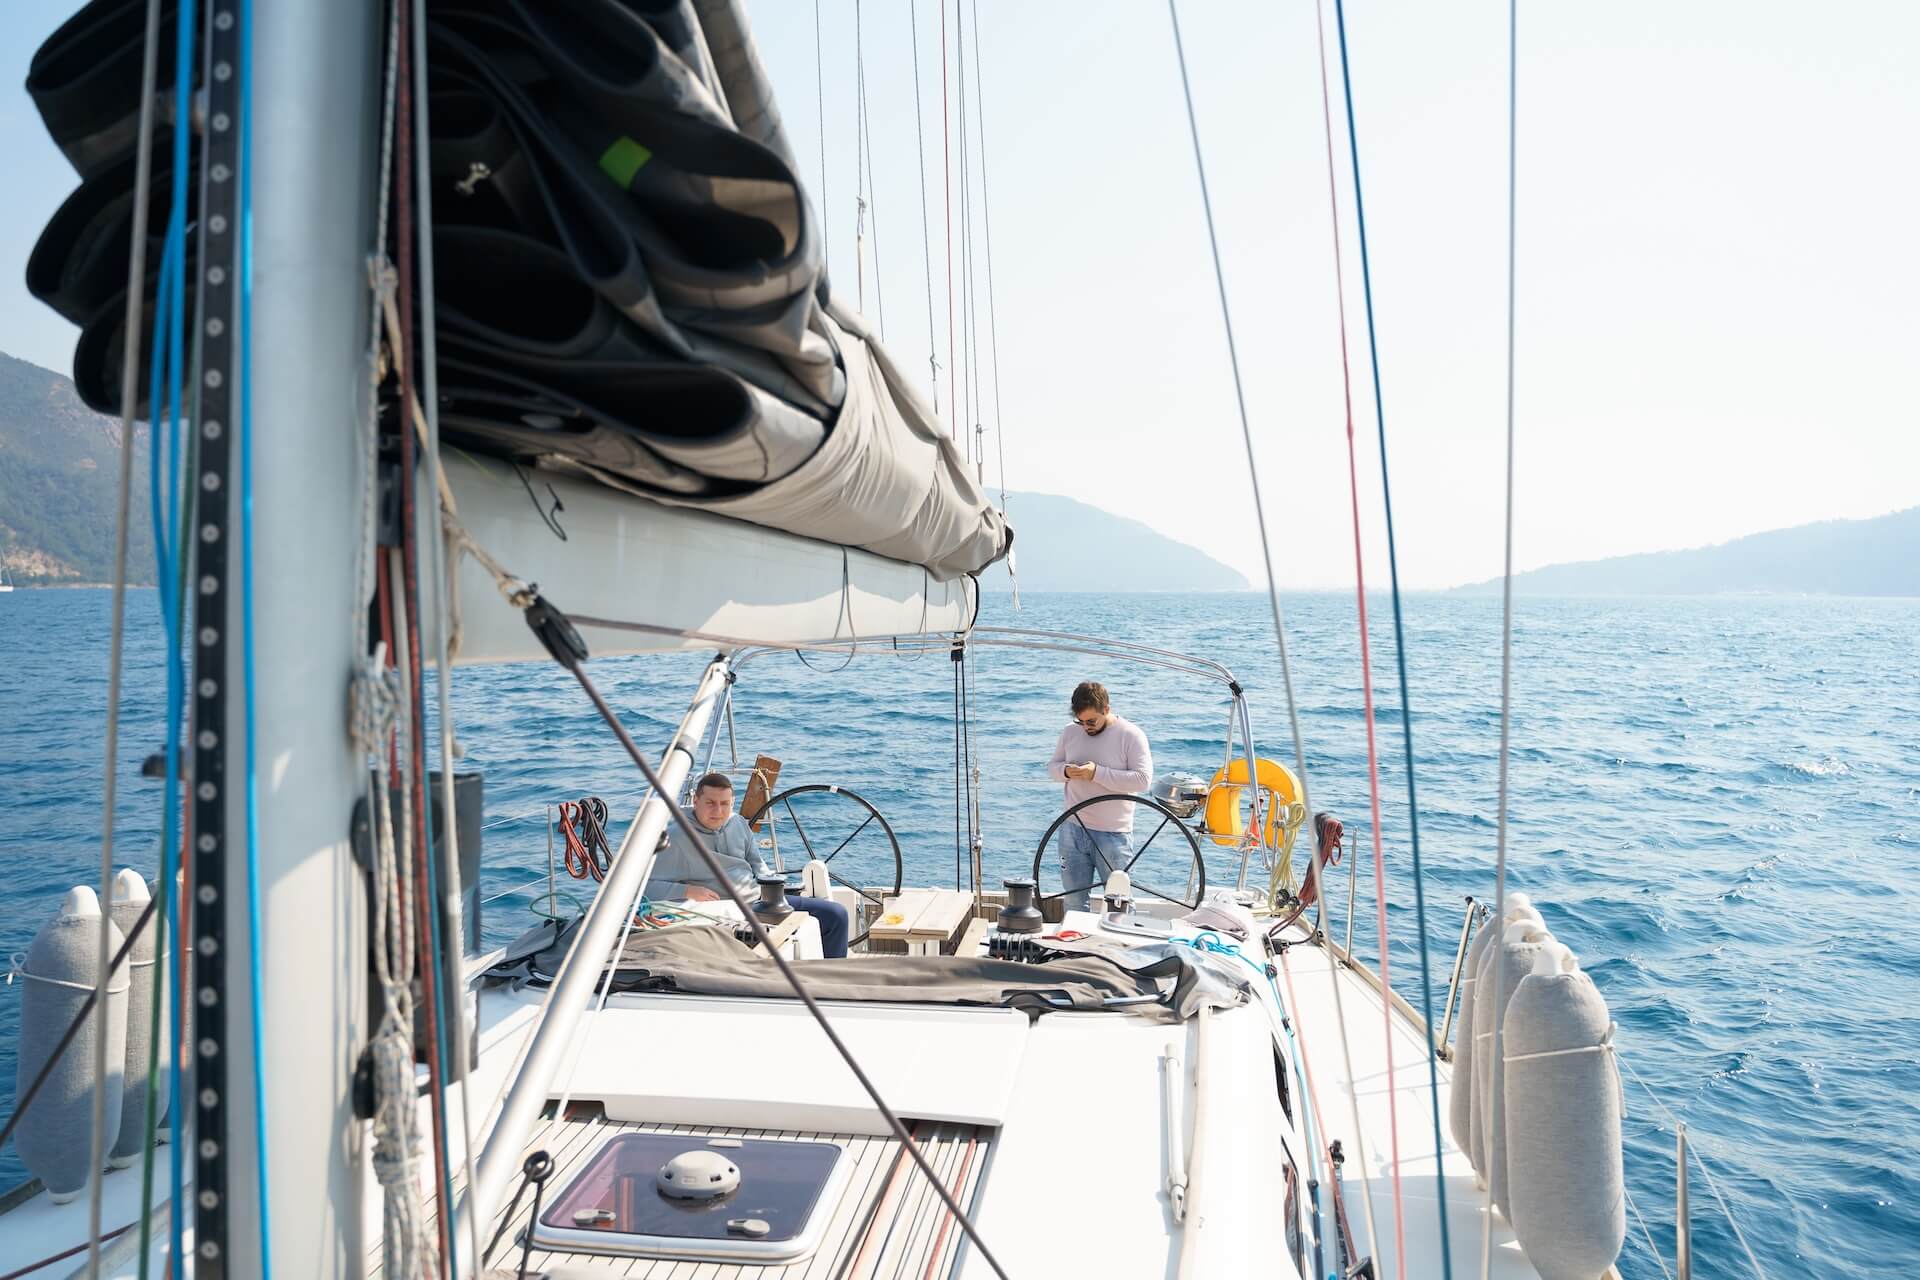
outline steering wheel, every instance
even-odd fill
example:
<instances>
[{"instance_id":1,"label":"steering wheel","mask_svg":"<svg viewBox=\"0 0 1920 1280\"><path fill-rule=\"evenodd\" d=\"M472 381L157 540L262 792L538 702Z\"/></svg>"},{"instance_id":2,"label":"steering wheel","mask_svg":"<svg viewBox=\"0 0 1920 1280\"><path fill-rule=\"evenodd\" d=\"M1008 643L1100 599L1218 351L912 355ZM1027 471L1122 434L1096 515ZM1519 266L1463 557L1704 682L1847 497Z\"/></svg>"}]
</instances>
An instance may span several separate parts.
<instances>
[{"instance_id":1,"label":"steering wheel","mask_svg":"<svg viewBox=\"0 0 1920 1280\"><path fill-rule=\"evenodd\" d=\"M1127 803L1158 811L1163 815L1162 820L1145 842L1136 847L1124 866L1111 869L1126 871L1131 879L1134 866L1170 824L1184 837L1190 854L1194 895L1192 899L1163 892L1134 878L1131 886L1136 890L1189 909L1196 909L1205 896L1207 883L1205 862L1199 842L1191 828L1167 805L1151 796L1114 793L1087 798L1069 807L1054 819L1042 837L1035 855L1032 876L1038 884L1047 850L1057 831L1070 820L1078 824L1083 831L1090 831L1079 816L1080 811L1096 804ZM1100 884L1064 887L1060 892L1041 896L1040 902L1053 901L1084 888L1098 892L1104 883L1104 876Z\"/></svg>"},{"instance_id":2,"label":"steering wheel","mask_svg":"<svg viewBox=\"0 0 1920 1280\"><path fill-rule=\"evenodd\" d=\"M877 854L890 849L893 871L892 894L899 895L903 880L903 864L900 844L890 823L876 807L859 794L835 784L811 784L794 787L769 797L754 813L743 815L751 825L766 817L774 831L774 868L783 873L800 871L785 866L776 834L781 812L791 821L808 859L822 862L832 882L852 890L879 908L884 905L883 898L837 873L831 864L871 825L877 824L886 844L870 838L869 844ZM802 808L812 813L812 832L800 816ZM856 946L867 938L867 930L850 939L849 946ZM848 825L853 828L833 844L828 842ZM795 803L800 797L822 797L816 800Z\"/></svg>"}]
</instances>

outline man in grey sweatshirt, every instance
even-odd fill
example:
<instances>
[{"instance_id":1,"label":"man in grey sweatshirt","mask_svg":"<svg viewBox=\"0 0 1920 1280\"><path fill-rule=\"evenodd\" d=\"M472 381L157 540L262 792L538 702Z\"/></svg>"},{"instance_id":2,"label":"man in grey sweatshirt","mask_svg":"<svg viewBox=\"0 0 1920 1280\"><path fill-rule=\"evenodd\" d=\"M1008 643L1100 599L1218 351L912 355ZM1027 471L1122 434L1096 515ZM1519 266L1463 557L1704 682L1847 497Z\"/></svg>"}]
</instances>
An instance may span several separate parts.
<instances>
[{"instance_id":1,"label":"man in grey sweatshirt","mask_svg":"<svg viewBox=\"0 0 1920 1280\"><path fill-rule=\"evenodd\" d=\"M1050 776L1063 783L1067 807L1101 794L1145 792L1152 780L1151 754L1147 736L1138 726L1112 713L1108 693L1101 683L1089 681L1076 686L1071 697L1071 722L1061 733L1048 768ZM1103 885L1110 870L1125 869L1132 859L1133 802L1112 801L1090 805L1060 827L1065 904L1068 910L1087 910L1090 890Z\"/></svg>"},{"instance_id":2,"label":"man in grey sweatshirt","mask_svg":"<svg viewBox=\"0 0 1920 1280\"><path fill-rule=\"evenodd\" d=\"M734 789L726 774L715 772L700 778L689 815L728 879L750 904L758 895L757 876L771 873L744 818L734 811ZM644 892L650 900L714 901L726 895L695 846L678 824L670 822L665 843L658 852ZM828 900L790 894L786 897L795 909L813 916L820 927L823 954L828 958L844 958L848 952L849 916L846 907Z\"/></svg>"}]
</instances>

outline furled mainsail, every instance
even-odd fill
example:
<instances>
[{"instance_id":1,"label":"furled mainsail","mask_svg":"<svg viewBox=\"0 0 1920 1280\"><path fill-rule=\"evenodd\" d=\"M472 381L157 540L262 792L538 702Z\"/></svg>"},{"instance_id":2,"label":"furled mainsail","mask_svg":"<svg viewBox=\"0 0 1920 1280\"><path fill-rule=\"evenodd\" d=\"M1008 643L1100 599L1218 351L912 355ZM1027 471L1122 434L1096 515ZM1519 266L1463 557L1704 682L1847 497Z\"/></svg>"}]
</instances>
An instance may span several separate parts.
<instances>
[{"instance_id":1,"label":"furled mainsail","mask_svg":"<svg viewBox=\"0 0 1920 1280\"><path fill-rule=\"evenodd\" d=\"M738 0L635 4L622 0L429 0L430 154L442 437L464 449L573 472L618 489L925 566L942 580L981 569L1007 553L1012 533L978 488L943 425L857 315L836 302L825 273L821 224L806 196ZM137 0L95 0L49 38L35 56L28 85L48 128L83 180L43 232L28 268L32 292L82 328L74 363L80 396L101 412L118 412L144 4ZM158 126L147 294L155 292L171 177L169 120Z\"/></svg>"}]
</instances>

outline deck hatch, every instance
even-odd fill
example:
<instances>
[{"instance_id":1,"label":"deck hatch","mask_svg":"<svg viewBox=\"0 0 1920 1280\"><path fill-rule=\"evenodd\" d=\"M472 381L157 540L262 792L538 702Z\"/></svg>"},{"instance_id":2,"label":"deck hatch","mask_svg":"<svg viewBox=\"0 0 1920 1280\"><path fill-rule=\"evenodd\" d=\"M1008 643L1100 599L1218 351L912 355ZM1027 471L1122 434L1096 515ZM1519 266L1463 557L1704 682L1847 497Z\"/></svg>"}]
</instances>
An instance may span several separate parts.
<instances>
[{"instance_id":1,"label":"deck hatch","mask_svg":"<svg viewBox=\"0 0 1920 1280\"><path fill-rule=\"evenodd\" d=\"M533 1241L538 1248L630 1256L759 1262L791 1261L813 1252L845 1186L849 1162L842 1144L826 1141L716 1138L682 1133L626 1132L609 1139L536 1222ZM662 1170L694 1153L711 1152L738 1170L738 1186L722 1195L694 1199L666 1193L661 1184Z\"/></svg>"}]
</instances>

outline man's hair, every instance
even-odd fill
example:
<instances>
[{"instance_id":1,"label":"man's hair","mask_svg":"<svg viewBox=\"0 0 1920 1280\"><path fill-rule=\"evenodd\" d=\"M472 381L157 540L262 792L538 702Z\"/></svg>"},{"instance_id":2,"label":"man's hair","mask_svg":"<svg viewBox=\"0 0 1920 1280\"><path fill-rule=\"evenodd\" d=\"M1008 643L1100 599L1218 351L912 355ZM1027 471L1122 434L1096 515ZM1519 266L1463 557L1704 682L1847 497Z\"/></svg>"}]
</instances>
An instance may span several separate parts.
<instances>
[{"instance_id":1,"label":"man's hair","mask_svg":"<svg viewBox=\"0 0 1920 1280\"><path fill-rule=\"evenodd\" d=\"M1071 710L1075 716L1089 709L1095 710L1104 715L1109 712L1109 700L1106 688L1100 682L1089 681L1080 683L1073 691L1071 701Z\"/></svg>"},{"instance_id":2,"label":"man's hair","mask_svg":"<svg viewBox=\"0 0 1920 1280\"><path fill-rule=\"evenodd\" d=\"M714 771L701 777L695 788L695 794L708 789L718 789L727 791L731 793L734 789L731 781L725 773Z\"/></svg>"}]
</instances>

